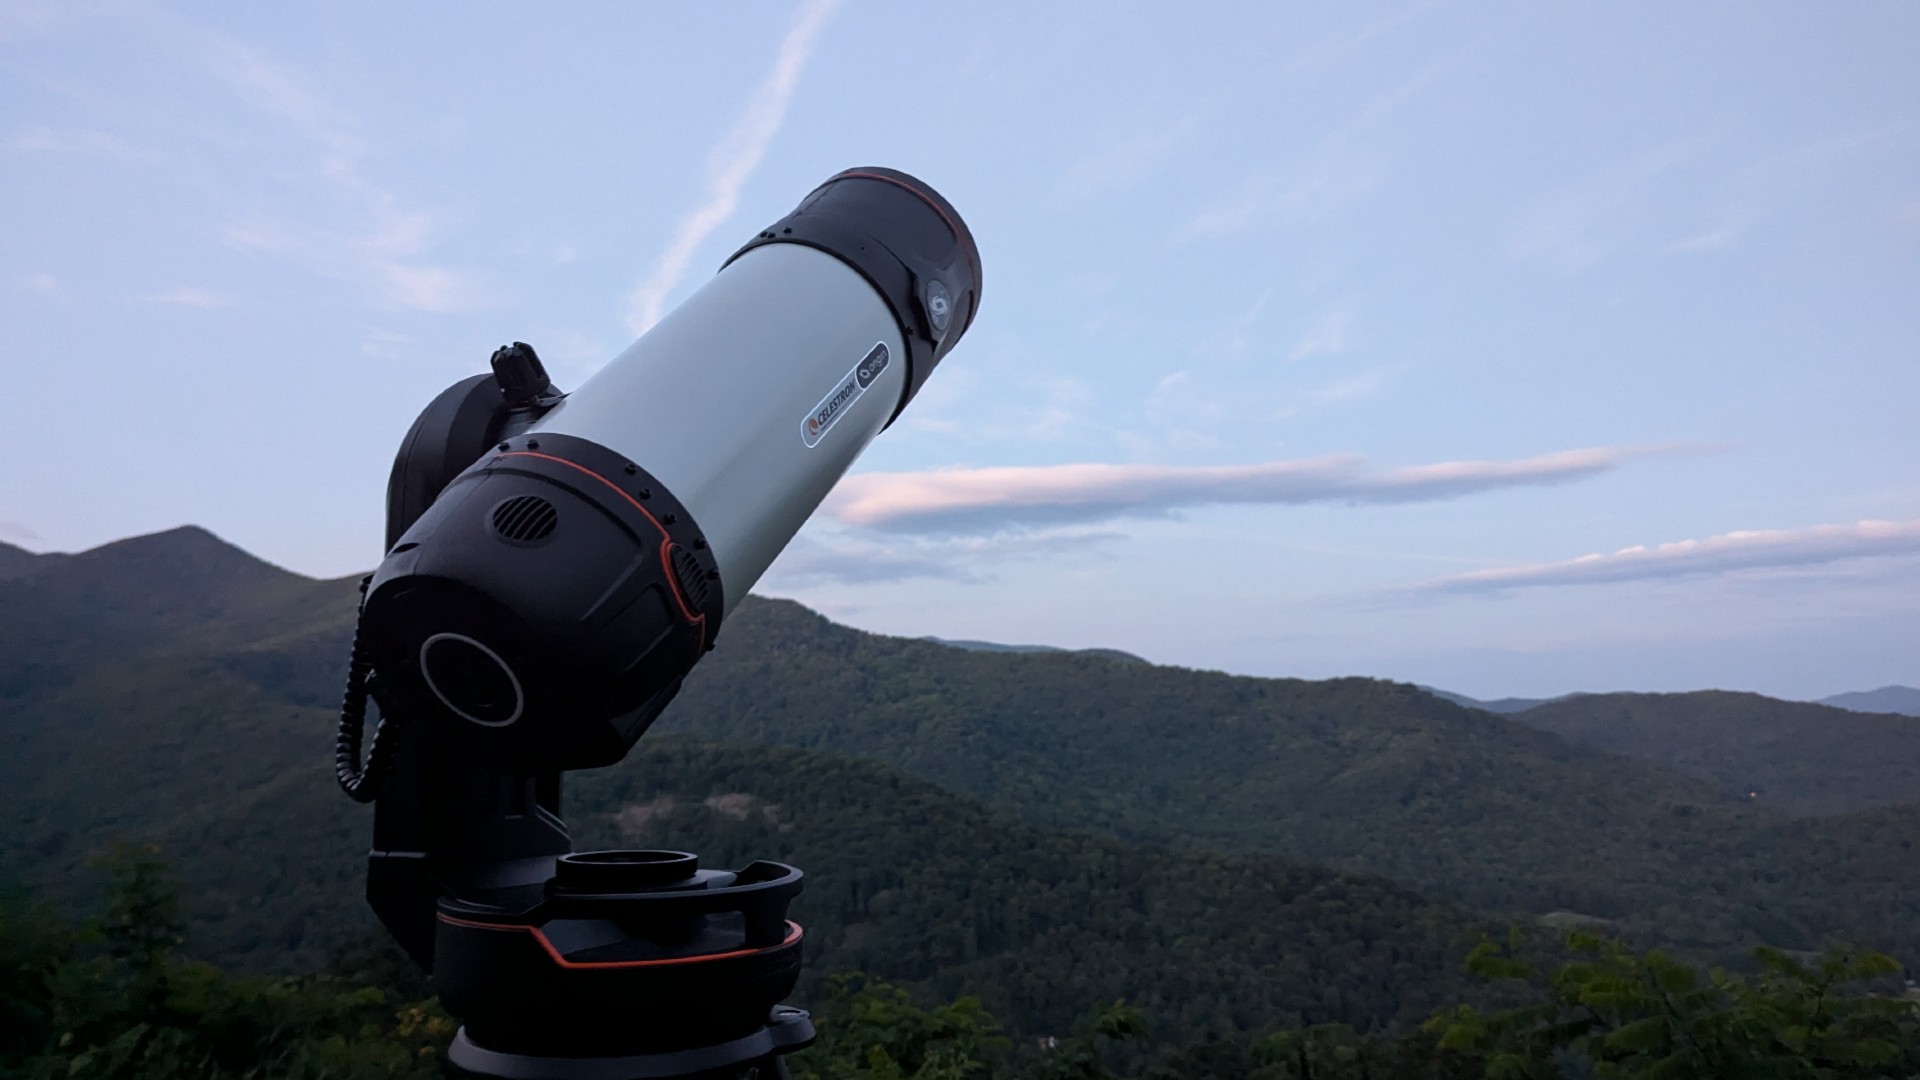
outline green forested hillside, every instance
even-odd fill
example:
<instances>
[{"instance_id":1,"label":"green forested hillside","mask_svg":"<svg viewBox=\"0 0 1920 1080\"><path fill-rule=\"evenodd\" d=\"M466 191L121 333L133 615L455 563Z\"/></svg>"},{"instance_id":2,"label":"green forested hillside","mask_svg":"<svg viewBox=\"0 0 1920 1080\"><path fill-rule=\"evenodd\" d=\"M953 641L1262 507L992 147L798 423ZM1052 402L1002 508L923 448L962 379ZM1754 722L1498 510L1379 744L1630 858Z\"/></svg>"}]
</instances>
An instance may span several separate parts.
<instances>
[{"instance_id":1,"label":"green forested hillside","mask_svg":"<svg viewBox=\"0 0 1920 1080\"><path fill-rule=\"evenodd\" d=\"M1858 713L1822 704L1784 701L1749 693L1704 691L1674 694L1597 694L1572 696L1512 714L1515 720L1608 752L1640 758L1712 782L1736 796L1751 793L1756 804L1793 817L1831 814L1920 800L1920 724L1907 717Z\"/></svg>"},{"instance_id":2,"label":"green forested hillside","mask_svg":"<svg viewBox=\"0 0 1920 1080\"><path fill-rule=\"evenodd\" d=\"M1920 956L1920 872L1851 825L1815 821L1792 825L1710 784L1439 700L1408 686L1358 679L1323 682L1244 678L1070 654L993 654L865 634L835 625L791 603L749 599L634 760L578 782L569 813L584 825L611 811L593 796L605 784L639 780L654 741L673 734L872 758L1031 824L1097 831L1122 841L1284 855L1374 874L1484 909L1602 917L1648 939L1734 953L1753 941L1808 948L1835 934ZM357 884L366 817L331 792L326 756L353 598L352 581L312 582L261 563L196 530L181 530L59 559L0 585L0 872L58 884L110 835L162 834L194 883L209 946L261 966L325 950L344 932L334 920ZM1916 811L1897 807L1878 818L1891 838ZM802 824L808 798L782 804ZM927 823L877 808L905 828Z\"/></svg>"},{"instance_id":3,"label":"green forested hillside","mask_svg":"<svg viewBox=\"0 0 1920 1080\"><path fill-rule=\"evenodd\" d=\"M1759 939L1812 945L1824 934L1853 935L1912 922L1912 908L1849 915L1845 881L1797 874L1805 853L1782 840L1775 817L1710 785L1633 759L1600 753L1503 718L1440 701L1409 686L1359 679L1307 682L1113 663L1085 656L964 653L849 630L788 602L745 604L659 729L730 741L778 743L865 754L1030 817L1145 839L1179 838L1229 850L1268 851L1365 870L1497 910L1572 911L1606 918L1648 934L1717 946ZM1880 879L1920 880L1906 865L1873 871Z\"/></svg>"},{"instance_id":4,"label":"green forested hillside","mask_svg":"<svg viewBox=\"0 0 1920 1080\"><path fill-rule=\"evenodd\" d=\"M1458 957L1490 923L1456 906L1435 902L1383 881L1270 858L1144 848L1095 835L1042 830L872 763L775 748L732 748L665 739L642 745L625 767L587 775L573 788L570 818L582 846L684 847L715 866L775 855L810 872L800 905L815 971L857 968L948 998L972 992L1023 1033L1065 1033L1089 1004L1124 998L1184 1031L1252 1030L1263 1023L1344 1022L1361 1028L1417 1020L1470 985Z\"/></svg>"}]
</instances>

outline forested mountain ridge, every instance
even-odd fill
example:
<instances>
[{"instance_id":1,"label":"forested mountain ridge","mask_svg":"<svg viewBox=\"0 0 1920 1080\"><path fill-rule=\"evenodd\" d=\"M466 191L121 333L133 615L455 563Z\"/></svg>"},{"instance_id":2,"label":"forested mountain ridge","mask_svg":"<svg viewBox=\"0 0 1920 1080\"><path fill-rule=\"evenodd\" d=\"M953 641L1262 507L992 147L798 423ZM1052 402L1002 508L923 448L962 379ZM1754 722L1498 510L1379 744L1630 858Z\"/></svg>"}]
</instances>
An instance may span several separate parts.
<instances>
[{"instance_id":1,"label":"forested mountain ridge","mask_svg":"<svg viewBox=\"0 0 1920 1080\"><path fill-rule=\"evenodd\" d=\"M1920 723L1902 716L1862 713L1816 703L1784 701L1750 693L1701 691L1663 694L1608 693L1574 695L1510 714L1512 719L1615 754L1637 757L1714 783L1730 794L1751 796L1757 804L1788 816L1817 816L1920 800Z\"/></svg>"},{"instance_id":2,"label":"forested mountain ridge","mask_svg":"<svg viewBox=\"0 0 1920 1080\"><path fill-rule=\"evenodd\" d=\"M0 581L29 572L44 560L58 558L59 556L37 554L4 542L0 542Z\"/></svg>"},{"instance_id":3,"label":"forested mountain ridge","mask_svg":"<svg viewBox=\"0 0 1920 1080\"><path fill-rule=\"evenodd\" d=\"M1747 806L1705 785L1626 759L1607 756L1494 716L1441 702L1408 686L1364 679L1310 682L1117 663L1080 655L968 653L850 630L787 601L764 601L742 607L658 729L731 742L775 743L873 756L948 787L1045 821L1106 829L1138 839L1188 838L1223 849L1272 851L1347 865L1496 907L1573 908L1613 916L1632 908L1627 898L1587 882L1593 861L1664 875L1679 851L1617 850L1630 830L1691 836L1754 816ZM1545 832L1580 836L1579 853L1538 842Z\"/></svg>"},{"instance_id":4,"label":"forested mountain ridge","mask_svg":"<svg viewBox=\"0 0 1920 1080\"><path fill-rule=\"evenodd\" d=\"M1747 800L1647 763L1603 753L1499 717L1442 702L1412 687L1358 678L1328 682L1244 678L1065 653L991 654L859 633L789 603L748 598L650 740L674 733L870 757L1034 823L1099 830L1123 839L1327 861L1497 910L1570 911L1612 919L1653 939L1722 950L1756 940L1806 948L1835 933L1891 949L1920 945L1919 881L1910 859L1883 860L1845 828L1814 822L1791 832ZM0 828L0 869L47 878L70 873L105 836L159 829L253 866L201 881L202 914L231 928L228 952L253 950L257 961L323 947L311 933L338 906L314 876L332 872L284 853L341 851L340 890L356 881L365 823L330 790L325 758L352 614L354 581L312 582L257 561L198 530L181 530L62 558L0 587L0 786L9 804ZM1814 871L1808 844L1830 856ZM599 812L576 798L570 812Z\"/></svg>"},{"instance_id":5,"label":"forested mountain ridge","mask_svg":"<svg viewBox=\"0 0 1920 1080\"><path fill-rule=\"evenodd\" d=\"M1128 999L1190 1032L1248 1030L1262 1023L1343 1022L1362 1027L1415 1022L1449 995L1468 991L1459 951L1498 923L1378 879L1261 856L1229 856L1130 845L1094 834L1040 829L874 763L773 747L725 747L666 738L640 744L626 767L583 775L568 796L580 846L676 847L698 852L705 865L740 865L757 857L775 857L807 869L810 884L795 908L807 925L812 970L858 969L925 989L939 999L975 992L1025 1033L1065 1032L1089 1003Z\"/></svg>"}]
</instances>

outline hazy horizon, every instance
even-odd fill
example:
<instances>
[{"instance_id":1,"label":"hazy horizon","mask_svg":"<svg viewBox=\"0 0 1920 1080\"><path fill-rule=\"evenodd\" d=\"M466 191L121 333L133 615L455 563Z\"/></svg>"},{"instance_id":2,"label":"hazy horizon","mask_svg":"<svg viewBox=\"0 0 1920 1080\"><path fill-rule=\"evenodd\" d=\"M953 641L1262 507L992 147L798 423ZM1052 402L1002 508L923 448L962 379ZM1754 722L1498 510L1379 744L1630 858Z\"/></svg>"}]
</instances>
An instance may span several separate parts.
<instances>
[{"instance_id":1,"label":"hazy horizon","mask_svg":"<svg viewBox=\"0 0 1920 1080\"><path fill-rule=\"evenodd\" d=\"M39 551L0 540L0 548L10 547L33 554L75 555L124 542L144 539L182 530L199 530L241 553L268 563L281 570L315 580L339 580L356 577L371 569L333 576L315 576L274 562L244 548L200 525L183 524L172 528L120 538L79 551ZM1495 692L1469 693L1456 687L1419 684L1426 688L1456 694L1485 702L1496 702L1506 699L1547 700L1583 694L1625 692L1680 692L1715 690L1754 692L1750 688L1727 686L1700 686L1677 690L1647 691L1643 688L1626 686L1603 689L1580 687L1547 694L1521 695ZM908 636L962 648L979 645L1020 650L1029 649L1114 649L1118 647L1100 645L1064 646L1046 642L1026 641L1005 641L949 637L935 633L921 635L889 635ZM1784 698L1788 700L1822 703L1828 698L1893 689L1919 689L1896 683L1870 687L1849 687L1806 698ZM1286 673L1245 672L1200 664L1183 666L1222 671L1231 674L1289 677ZM844 619L834 620L857 629L886 635L890 632L862 626ZM1373 678L1391 678L1375 673L1352 671L1343 674L1350 676ZM1142 660L1156 664L1167 663L1151 656L1138 656ZM768 599L789 599L769 596Z\"/></svg>"}]
</instances>

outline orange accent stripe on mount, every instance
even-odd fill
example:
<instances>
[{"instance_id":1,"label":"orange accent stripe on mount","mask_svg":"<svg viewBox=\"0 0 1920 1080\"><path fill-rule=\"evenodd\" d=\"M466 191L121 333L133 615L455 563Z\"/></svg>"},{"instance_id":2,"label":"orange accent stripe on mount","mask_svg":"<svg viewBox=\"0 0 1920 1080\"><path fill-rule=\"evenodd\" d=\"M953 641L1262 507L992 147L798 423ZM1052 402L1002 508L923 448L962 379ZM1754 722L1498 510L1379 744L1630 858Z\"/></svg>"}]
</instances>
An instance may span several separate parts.
<instances>
[{"instance_id":1,"label":"orange accent stripe on mount","mask_svg":"<svg viewBox=\"0 0 1920 1080\"><path fill-rule=\"evenodd\" d=\"M496 460L509 457L526 456L567 466L604 484L642 514L662 535L660 554L663 572L672 594L684 617L700 627L702 648L706 643L706 621L703 613L695 612L681 592L669 554L669 546L672 542L671 534L641 503L619 486L596 472L570 460L534 451L509 451L496 454Z\"/></svg>"},{"instance_id":2,"label":"orange accent stripe on mount","mask_svg":"<svg viewBox=\"0 0 1920 1080\"><path fill-rule=\"evenodd\" d=\"M538 927L486 923L458 918L438 912L438 920L457 926L476 929L530 933L559 968L571 970L627 969L681 965L742 957L786 947L800 941L804 933L800 925L790 920L785 923L789 931L780 945L766 948L744 948L723 953L686 957L623 961L572 961L563 956Z\"/></svg>"}]
</instances>

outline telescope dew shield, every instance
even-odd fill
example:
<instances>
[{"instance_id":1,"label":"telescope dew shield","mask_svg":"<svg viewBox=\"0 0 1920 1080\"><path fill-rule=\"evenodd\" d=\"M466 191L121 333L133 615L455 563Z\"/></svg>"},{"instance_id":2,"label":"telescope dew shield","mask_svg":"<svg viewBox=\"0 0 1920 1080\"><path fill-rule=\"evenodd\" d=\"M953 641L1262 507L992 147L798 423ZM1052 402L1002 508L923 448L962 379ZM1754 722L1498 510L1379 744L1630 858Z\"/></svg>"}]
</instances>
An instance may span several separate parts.
<instances>
[{"instance_id":1,"label":"telescope dew shield","mask_svg":"<svg viewBox=\"0 0 1920 1080\"><path fill-rule=\"evenodd\" d=\"M385 691L530 764L570 770L617 762L665 706L736 606L876 434L890 424L973 321L980 290L979 253L964 223L940 195L905 173L870 167L839 173L731 257L718 274L587 382L461 473L399 538L372 580L362 614L362 638Z\"/></svg>"}]
</instances>

